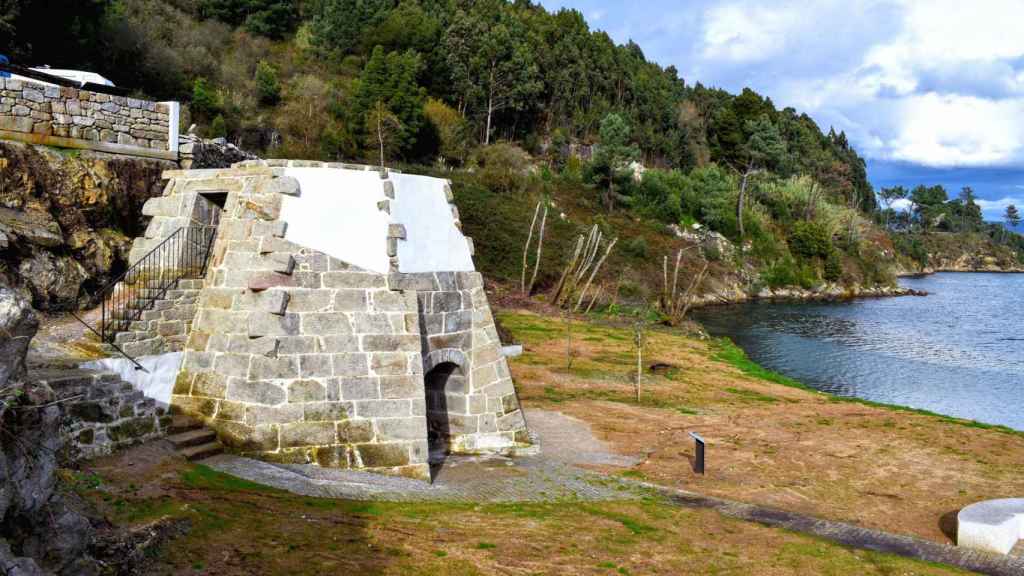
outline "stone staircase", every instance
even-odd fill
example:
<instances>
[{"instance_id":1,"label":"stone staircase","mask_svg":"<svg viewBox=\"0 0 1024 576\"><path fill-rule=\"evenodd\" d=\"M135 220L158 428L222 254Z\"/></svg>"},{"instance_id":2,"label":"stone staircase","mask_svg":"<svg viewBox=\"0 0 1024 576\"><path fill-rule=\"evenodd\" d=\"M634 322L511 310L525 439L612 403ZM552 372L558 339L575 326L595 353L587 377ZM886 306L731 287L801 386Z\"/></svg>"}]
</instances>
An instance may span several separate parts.
<instances>
[{"instance_id":1,"label":"stone staircase","mask_svg":"<svg viewBox=\"0 0 1024 576\"><path fill-rule=\"evenodd\" d=\"M47 383L54 392L62 408L62 432L66 440L64 457L69 461L106 455L118 449L165 435L172 419L161 406L113 373L74 369L40 369L30 373L30 378Z\"/></svg>"},{"instance_id":2,"label":"stone staircase","mask_svg":"<svg viewBox=\"0 0 1024 576\"><path fill-rule=\"evenodd\" d=\"M133 317L138 315L139 319L132 322L127 330L116 334L114 343L129 356L134 357L152 355L182 350L189 334L196 309L196 301L203 285L203 280L193 279L182 279L161 297L157 288L139 288L137 297L127 303L125 308L115 312L115 318ZM108 344L103 344L104 350L111 355L117 354L116 349Z\"/></svg>"},{"instance_id":3,"label":"stone staircase","mask_svg":"<svg viewBox=\"0 0 1024 576\"><path fill-rule=\"evenodd\" d=\"M213 430L207 428L200 422L184 415L174 415L169 427L170 435L166 438L174 447L178 454L190 461L201 460L222 453L224 449Z\"/></svg>"}]
</instances>

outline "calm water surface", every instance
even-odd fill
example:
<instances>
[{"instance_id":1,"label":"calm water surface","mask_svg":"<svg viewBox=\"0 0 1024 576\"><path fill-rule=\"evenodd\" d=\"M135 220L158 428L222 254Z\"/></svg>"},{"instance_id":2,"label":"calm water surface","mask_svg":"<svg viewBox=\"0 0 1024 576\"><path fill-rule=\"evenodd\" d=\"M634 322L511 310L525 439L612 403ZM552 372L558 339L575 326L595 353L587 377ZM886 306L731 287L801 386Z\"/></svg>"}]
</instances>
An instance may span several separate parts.
<instances>
[{"instance_id":1,"label":"calm water surface","mask_svg":"<svg viewBox=\"0 0 1024 576\"><path fill-rule=\"evenodd\" d=\"M1001 274L942 273L923 278L901 280L902 285L930 292L928 297L886 298L827 304L750 304L701 311L698 317L712 334L729 336L758 363L826 392L918 408L1024 430L1024 274Z\"/></svg>"}]
</instances>

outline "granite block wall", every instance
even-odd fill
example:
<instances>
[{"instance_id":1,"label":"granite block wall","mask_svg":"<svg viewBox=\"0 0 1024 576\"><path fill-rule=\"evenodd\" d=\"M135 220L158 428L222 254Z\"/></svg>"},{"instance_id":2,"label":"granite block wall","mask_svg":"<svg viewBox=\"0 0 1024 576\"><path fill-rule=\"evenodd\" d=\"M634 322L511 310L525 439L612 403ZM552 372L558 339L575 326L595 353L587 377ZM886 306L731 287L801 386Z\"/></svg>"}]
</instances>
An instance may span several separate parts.
<instances>
[{"instance_id":1,"label":"granite block wall","mask_svg":"<svg viewBox=\"0 0 1024 576\"><path fill-rule=\"evenodd\" d=\"M69 143L48 139L49 137L78 141L83 148L105 149L99 144L109 144L108 151L120 150L127 154L138 150L168 152L172 129L177 140L177 119L170 103L160 103L81 90L75 88L52 86L10 78L0 78L0 130L7 132L6 137L26 135L20 139L34 143L60 145Z\"/></svg>"}]
</instances>

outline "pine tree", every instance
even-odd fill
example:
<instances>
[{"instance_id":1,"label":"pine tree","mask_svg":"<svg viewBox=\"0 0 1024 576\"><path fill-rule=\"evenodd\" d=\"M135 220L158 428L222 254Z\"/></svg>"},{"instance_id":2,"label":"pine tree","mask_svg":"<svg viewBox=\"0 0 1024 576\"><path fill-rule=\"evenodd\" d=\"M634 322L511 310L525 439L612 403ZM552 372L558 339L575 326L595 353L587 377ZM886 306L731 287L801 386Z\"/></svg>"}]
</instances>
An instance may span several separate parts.
<instances>
[{"instance_id":1,"label":"pine tree","mask_svg":"<svg viewBox=\"0 0 1024 576\"><path fill-rule=\"evenodd\" d=\"M600 127L600 143L594 154L593 166L595 171L607 185L605 193L605 203L610 211L614 209L616 196L615 189L615 182L627 168L629 163L639 158L639 151L635 145L630 144L630 127L621 116L613 113L606 116L602 121Z\"/></svg>"},{"instance_id":2,"label":"pine tree","mask_svg":"<svg viewBox=\"0 0 1024 576\"><path fill-rule=\"evenodd\" d=\"M1015 229L1021 223L1022 219L1018 209L1013 203L1007 206L1004 216L1005 221L1009 229Z\"/></svg>"}]
</instances>

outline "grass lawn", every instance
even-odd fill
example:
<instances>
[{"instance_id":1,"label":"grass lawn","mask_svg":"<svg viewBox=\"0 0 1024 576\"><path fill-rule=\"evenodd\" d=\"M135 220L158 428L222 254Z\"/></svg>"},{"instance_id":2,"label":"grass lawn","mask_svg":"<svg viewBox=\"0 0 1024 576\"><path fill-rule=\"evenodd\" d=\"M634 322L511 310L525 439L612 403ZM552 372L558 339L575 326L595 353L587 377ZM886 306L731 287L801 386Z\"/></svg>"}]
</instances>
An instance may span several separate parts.
<instances>
[{"instance_id":1,"label":"grass lawn","mask_svg":"<svg viewBox=\"0 0 1024 576\"><path fill-rule=\"evenodd\" d=\"M955 512L978 500L1024 495L1024 434L947 417L831 396L811 390L753 364L729 341L700 339L661 329L649 331L643 366L662 365L656 372L645 370L639 405L634 392L636 361L631 328L595 321L573 323L573 366L566 368L566 325L561 319L511 309L498 314L503 325L524 347L526 353L510 362L524 406L557 410L588 422L597 436L619 453L642 456L643 462L627 471L611 468L605 470L696 492L770 506L948 543L955 536ZM688 431L697 431L707 439L708 474L700 477L692 473L693 442Z\"/></svg>"}]
</instances>

